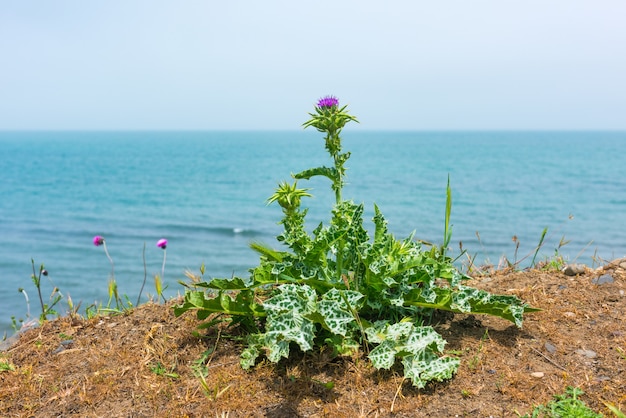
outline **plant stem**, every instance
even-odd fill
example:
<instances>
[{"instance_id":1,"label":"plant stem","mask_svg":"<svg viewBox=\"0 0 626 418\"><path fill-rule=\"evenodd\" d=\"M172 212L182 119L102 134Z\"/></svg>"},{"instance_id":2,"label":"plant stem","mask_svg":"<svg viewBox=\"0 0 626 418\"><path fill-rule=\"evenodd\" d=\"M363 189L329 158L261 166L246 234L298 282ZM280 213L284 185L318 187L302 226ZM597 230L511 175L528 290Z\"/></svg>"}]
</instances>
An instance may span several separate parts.
<instances>
[{"instance_id":1,"label":"plant stem","mask_svg":"<svg viewBox=\"0 0 626 418\"><path fill-rule=\"evenodd\" d=\"M140 302L140 300L147 278L147 270L145 254L146 245L145 241L143 247L142 255L144 270L144 279L138 296L136 306L139 306Z\"/></svg>"},{"instance_id":2,"label":"plant stem","mask_svg":"<svg viewBox=\"0 0 626 418\"><path fill-rule=\"evenodd\" d=\"M164 257L163 258L162 268L161 275L161 279L163 279L164 275L164 270L166 262L166 250L163 250Z\"/></svg>"},{"instance_id":3,"label":"plant stem","mask_svg":"<svg viewBox=\"0 0 626 418\"><path fill-rule=\"evenodd\" d=\"M38 277L35 271L34 261L32 258L31 260L33 272L33 276L32 277L37 289L40 302L41 306L42 314L43 316L45 313L45 309L43 299L41 293L40 283L41 277L41 273L42 269L41 267L39 273Z\"/></svg>"},{"instance_id":4,"label":"plant stem","mask_svg":"<svg viewBox=\"0 0 626 418\"><path fill-rule=\"evenodd\" d=\"M339 204L342 200L342 195L340 186L336 187L335 189L336 203ZM341 176L340 179L339 181L341 181Z\"/></svg>"},{"instance_id":5,"label":"plant stem","mask_svg":"<svg viewBox=\"0 0 626 418\"><path fill-rule=\"evenodd\" d=\"M342 201L343 172L344 170L339 155L341 148L340 136L334 132L329 132L329 138L332 137L334 141L331 141L336 145L329 149L329 151L333 159L337 175L333 188L335 192L336 201L336 205L339 205ZM339 239L336 258L337 282L341 282L343 271L343 261L344 239Z\"/></svg>"},{"instance_id":6,"label":"plant stem","mask_svg":"<svg viewBox=\"0 0 626 418\"><path fill-rule=\"evenodd\" d=\"M108 249L107 251L106 241L103 241L102 244L106 255L110 262L112 270L111 272L111 276L113 280L115 280L114 265L114 264L113 260L109 254Z\"/></svg>"},{"instance_id":7,"label":"plant stem","mask_svg":"<svg viewBox=\"0 0 626 418\"><path fill-rule=\"evenodd\" d=\"M26 301L27 307L27 318L31 319L30 318L31 314L30 313L30 307L29 298L25 290L26 289L20 288L19 290L24 296Z\"/></svg>"},{"instance_id":8,"label":"plant stem","mask_svg":"<svg viewBox=\"0 0 626 418\"><path fill-rule=\"evenodd\" d=\"M106 255L110 262L111 266L111 279L110 277L113 294L115 297L116 303L116 307L119 311L120 308L121 300L118 293L116 279L115 281L114 263L112 258L109 254L106 244L106 241L103 241L102 244ZM110 306L111 297L109 300L109 304Z\"/></svg>"},{"instance_id":9,"label":"plant stem","mask_svg":"<svg viewBox=\"0 0 626 418\"><path fill-rule=\"evenodd\" d=\"M162 282L164 276L164 272L166 261L166 249L164 249L163 252L164 255L163 260L162 267L161 276L160 278ZM161 298L163 298L164 302L166 301L162 293L160 294Z\"/></svg>"},{"instance_id":10,"label":"plant stem","mask_svg":"<svg viewBox=\"0 0 626 418\"><path fill-rule=\"evenodd\" d=\"M336 264L337 264L336 268L337 272L337 282L341 282L342 278L343 266L343 247L344 249L343 241L340 241L338 245L336 260Z\"/></svg>"}]
</instances>

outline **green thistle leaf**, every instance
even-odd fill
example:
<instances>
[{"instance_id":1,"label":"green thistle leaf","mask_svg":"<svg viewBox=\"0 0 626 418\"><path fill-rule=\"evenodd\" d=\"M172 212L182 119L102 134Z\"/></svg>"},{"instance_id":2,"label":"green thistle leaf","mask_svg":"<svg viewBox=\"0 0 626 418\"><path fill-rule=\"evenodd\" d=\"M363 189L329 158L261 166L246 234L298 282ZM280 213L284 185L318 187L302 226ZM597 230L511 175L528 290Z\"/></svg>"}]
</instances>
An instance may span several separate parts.
<instances>
[{"instance_id":1,"label":"green thistle leaf","mask_svg":"<svg viewBox=\"0 0 626 418\"><path fill-rule=\"evenodd\" d=\"M396 347L393 340L384 340L370 352L368 356L373 366L377 369L390 369L395 363L397 352Z\"/></svg>"},{"instance_id":2,"label":"green thistle leaf","mask_svg":"<svg viewBox=\"0 0 626 418\"><path fill-rule=\"evenodd\" d=\"M324 294L322 299L318 304L318 311L322 316L325 324L332 333L345 337L349 329L350 324L357 326L353 311L358 311L361 307L364 295L355 291L332 289Z\"/></svg>"},{"instance_id":3,"label":"green thistle leaf","mask_svg":"<svg viewBox=\"0 0 626 418\"><path fill-rule=\"evenodd\" d=\"M458 369L460 363L459 359L451 357L439 357L428 352L423 352L420 356L408 355L403 357L402 362L404 369L404 376L412 381L412 383L415 387L424 388L428 382L433 380L440 381L451 379Z\"/></svg>"},{"instance_id":4,"label":"green thistle leaf","mask_svg":"<svg viewBox=\"0 0 626 418\"><path fill-rule=\"evenodd\" d=\"M378 322L365 331L371 342L380 342L378 346L373 349L368 356L372 362L373 366L379 369L388 369L394 364L397 357L401 357L404 368L404 376L412 381L416 387L423 388L428 381L450 379L459 367L459 360L455 358L441 357L436 354L442 352L446 344L445 340L430 327L417 327L411 322L405 320L391 325L385 322Z\"/></svg>"},{"instance_id":5,"label":"green thistle leaf","mask_svg":"<svg viewBox=\"0 0 626 418\"><path fill-rule=\"evenodd\" d=\"M316 168L308 169L294 175L294 178L299 179L304 179L308 180L315 176L321 176L326 177L332 181L333 183L339 181L340 176L336 168L324 167L318 167Z\"/></svg>"}]
</instances>

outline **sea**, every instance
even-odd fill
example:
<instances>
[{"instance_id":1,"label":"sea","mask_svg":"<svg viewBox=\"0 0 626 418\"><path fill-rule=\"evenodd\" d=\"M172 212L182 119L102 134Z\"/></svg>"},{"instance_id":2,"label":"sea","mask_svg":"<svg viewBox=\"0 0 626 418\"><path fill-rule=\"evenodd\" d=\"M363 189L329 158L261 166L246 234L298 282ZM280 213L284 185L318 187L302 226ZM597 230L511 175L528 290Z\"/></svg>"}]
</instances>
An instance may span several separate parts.
<instances>
[{"instance_id":1,"label":"sea","mask_svg":"<svg viewBox=\"0 0 626 418\"><path fill-rule=\"evenodd\" d=\"M266 204L279 182L304 169L332 164L324 148L323 135L313 130L289 131L238 131L44 132L38 131L0 132L0 337L41 314L41 301L31 276L43 266L49 275L41 277L41 299L48 304L55 288L62 299L54 308L60 314L67 314L69 299L82 315L88 306L108 306L108 280L114 274L121 297L135 304L141 292L140 303L156 298L155 276L162 276L165 298L183 294L187 271L199 276L204 265L204 279L249 275L249 269L258 264L258 257L248 244L260 241L281 250L282 246L275 238L281 231L282 212L278 204ZM472 264L497 266L507 260L518 263L519 269L560 254L566 261L594 265L626 255L626 132L494 131L451 132L351 131L346 127L343 134L343 150L351 151L343 197L364 204L368 230L375 203L387 219L390 230L401 240L409 236L440 245L443 241L447 182L452 190L452 240L448 249L462 270ZM299 180L298 187L309 188L313 197L304 199L309 230L328 221L335 197L326 178ZM103 247L92 244L95 235L104 237L113 267ZM165 251L155 245L162 238L169 240Z\"/></svg>"}]
</instances>

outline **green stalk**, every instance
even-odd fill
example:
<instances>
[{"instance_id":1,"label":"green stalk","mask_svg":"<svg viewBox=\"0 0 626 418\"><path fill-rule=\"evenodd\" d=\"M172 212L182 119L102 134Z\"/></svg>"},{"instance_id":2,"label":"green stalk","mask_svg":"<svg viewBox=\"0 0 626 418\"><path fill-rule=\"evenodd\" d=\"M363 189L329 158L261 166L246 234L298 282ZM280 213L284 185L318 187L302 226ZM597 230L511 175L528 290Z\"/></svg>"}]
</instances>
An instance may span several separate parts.
<instances>
[{"instance_id":1,"label":"green stalk","mask_svg":"<svg viewBox=\"0 0 626 418\"><path fill-rule=\"evenodd\" d=\"M337 281L341 282L342 278L343 264L343 259L344 239L340 239L338 243L337 256L336 255L337 267ZM338 182L340 183L335 185L336 203L338 205L342 202L341 191L341 175L340 171L338 175L339 177ZM335 168L339 169L338 167Z\"/></svg>"},{"instance_id":2,"label":"green stalk","mask_svg":"<svg viewBox=\"0 0 626 418\"><path fill-rule=\"evenodd\" d=\"M336 205L339 205L342 201L343 171L343 165L340 160L339 155L341 148L339 135L335 132L329 132L329 138L334 138L337 146L329 150L333 159L337 175L333 188L335 191ZM336 255L337 269L337 275L336 279L339 284L342 280L343 264L343 259L344 239L342 239L338 242L337 257Z\"/></svg>"},{"instance_id":3,"label":"green stalk","mask_svg":"<svg viewBox=\"0 0 626 418\"><path fill-rule=\"evenodd\" d=\"M452 228L450 224L451 211L452 203L452 193L450 185L450 177L448 174L448 178L446 192L446 204L444 222L444 240L442 246L441 253L444 258L448 247L451 240L452 232Z\"/></svg>"},{"instance_id":4,"label":"green stalk","mask_svg":"<svg viewBox=\"0 0 626 418\"><path fill-rule=\"evenodd\" d=\"M530 265L533 267L535 266L535 261L539 251L543 245L544 240L546 236L548 229L547 227L543 229L539 242L537 246L532 260Z\"/></svg>"},{"instance_id":5,"label":"green stalk","mask_svg":"<svg viewBox=\"0 0 626 418\"><path fill-rule=\"evenodd\" d=\"M41 273L43 270L43 265L41 265L39 270L39 274L38 277L35 271L34 260L35 259L31 259L32 266L33 272L32 279L37 289L40 302L42 311L42 315L45 320L45 308L41 292L40 284L41 278Z\"/></svg>"}]
</instances>

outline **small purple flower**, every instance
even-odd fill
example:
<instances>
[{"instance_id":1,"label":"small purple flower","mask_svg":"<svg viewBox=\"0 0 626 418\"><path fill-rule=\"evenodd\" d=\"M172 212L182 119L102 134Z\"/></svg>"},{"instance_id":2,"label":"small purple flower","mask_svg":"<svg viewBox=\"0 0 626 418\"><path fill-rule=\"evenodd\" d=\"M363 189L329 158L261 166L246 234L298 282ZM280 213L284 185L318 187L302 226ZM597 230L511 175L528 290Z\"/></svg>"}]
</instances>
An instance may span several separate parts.
<instances>
[{"instance_id":1,"label":"small purple flower","mask_svg":"<svg viewBox=\"0 0 626 418\"><path fill-rule=\"evenodd\" d=\"M322 98L318 100L317 107L320 108L329 108L334 106L338 106L339 102L337 98L334 96L329 95Z\"/></svg>"},{"instance_id":2,"label":"small purple flower","mask_svg":"<svg viewBox=\"0 0 626 418\"><path fill-rule=\"evenodd\" d=\"M157 242L156 246L165 250L167 245L167 239L161 239Z\"/></svg>"},{"instance_id":3,"label":"small purple flower","mask_svg":"<svg viewBox=\"0 0 626 418\"><path fill-rule=\"evenodd\" d=\"M102 236L96 235L93 239L93 243L95 246L99 246L103 244L104 243L104 239Z\"/></svg>"}]
</instances>

